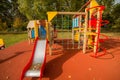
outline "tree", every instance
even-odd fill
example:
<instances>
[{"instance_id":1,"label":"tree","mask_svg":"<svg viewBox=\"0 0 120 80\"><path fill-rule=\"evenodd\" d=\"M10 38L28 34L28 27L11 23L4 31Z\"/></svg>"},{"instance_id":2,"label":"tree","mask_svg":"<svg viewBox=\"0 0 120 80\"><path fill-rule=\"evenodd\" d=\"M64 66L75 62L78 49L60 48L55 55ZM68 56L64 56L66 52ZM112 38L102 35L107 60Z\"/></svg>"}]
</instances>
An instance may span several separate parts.
<instances>
[{"instance_id":1,"label":"tree","mask_svg":"<svg viewBox=\"0 0 120 80\"><path fill-rule=\"evenodd\" d=\"M2 22L1 18L0 20L0 31L2 31L6 30L7 26L6 22Z\"/></svg>"},{"instance_id":2,"label":"tree","mask_svg":"<svg viewBox=\"0 0 120 80\"><path fill-rule=\"evenodd\" d=\"M54 10L59 11L76 11L80 9L80 7L86 2L83 0L46 0L47 4L47 10L49 11L53 10L51 11L56 11Z\"/></svg>"},{"instance_id":3,"label":"tree","mask_svg":"<svg viewBox=\"0 0 120 80\"><path fill-rule=\"evenodd\" d=\"M17 0L0 0L0 14L1 24L5 24L0 26L2 27L0 28L4 28L2 29L4 30L8 28L12 28L12 27L14 20L15 17L19 17L20 18L24 21L26 20L26 17L22 15L18 9L18 7ZM5 27L5 25L6 25L6 26Z\"/></svg>"},{"instance_id":4,"label":"tree","mask_svg":"<svg viewBox=\"0 0 120 80\"><path fill-rule=\"evenodd\" d=\"M17 17L14 19L13 27L16 29L21 27L22 26L22 22L21 18Z\"/></svg>"},{"instance_id":5,"label":"tree","mask_svg":"<svg viewBox=\"0 0 120 80\"><path fill-rule=\"evenodd\" d=\"M1 23L6 23L7 27L8 26L12 23L10 23L12 19L11 13L10 12L11 6L10 1L6 0L0 0L0 15ZM3 25L2 27L4 27Z\"/></svg>"},{"instance_id":6,"label":"tree","mask_svg":"<svg viewBox=\"0 0 120 80\"><path fill-rule=\"evenodd\" d=\"M113 6L111 14L113 18L113 28L119 28L120 30L120 3L118 3Z\"/></svg>"},{"instance_id":7,"label":"tree","mask_svg":"<svg viewBox=\"0 0 120 80\"><path fill-rule=\"evenodd\" d=\"M105 6L105 10L103 12L103 20L108 20L110 23L107 25L109 26L104 29L108 29L107 30L111 28L113 23L113 17L111 16L111 12L114 4L115 2L115 0L97 0L99 4Z\"/></svg>"},{"instance_id":8,"label":"tree","mask_svg":"<svg viewBox=\"0 0 120 80\"><path fill-rule=\"evenodd\" d=\"M83 4L85 3L84 0L46 0L47 4L46 2L47 6L47 11L78 11ZM64 25L65 28L69 25L67 24L72 22L70 20L72 19L71 15L69 18L69 22L65 21L61 21L64 20L68 20L68 15L63 15L65 16L61 15L56 15L58 16L54 18L53 23L53 24L57 24L57 27L58 25L60 29L62 25L63 26ZM61 24L62 22L63 24Z\"/></svg>"},{"instance_id":9,"label":"tree","mask_svg":"<svg viewBox=\"0 0 120 80\"><path fill-rule=\"evenodd\" d=\"M18 5L17 1L19 0L11 0L10 3L12 7L11 9L11 13L13 18L16 17L20 17L22 20L26 21L26 17L20 13L19 8L18 10Z\"/></svg>"},{"instance_id":10,"label":"tree","mask_svg":"<svg viewBox=\"0 0 120 80\"><path fill-rule=\"evenodd\" d=\"M27 19L31 20L36 19L40 19L45 18L46 12L45 14L46 8L44 5L44 0L18 0L19 9L21 13L27 17Z\"/></svg>"},{"instance_id":11,"label":"tree","mask_svg":"<svg viewBox=\"0 0 120 80\"><path fill-rule=\"evenodd\" d=\"M108 14L109 16L111 12L111 10L115 2L115 0L96 0L100 3L98 4L105 6L104 17L105 18L107 18Z\"/></svg>"},{"instance_id":12,"label":"tree","mask_svg":"<svg viewBox=\"0 0 120 80\"><path fill-rule=\"evenodd\" d=\"M111 15L112 15L114 19L116 19L120 18L120 3L118 3L114 5L111 11Z\"/></svg>"}]
</instances>

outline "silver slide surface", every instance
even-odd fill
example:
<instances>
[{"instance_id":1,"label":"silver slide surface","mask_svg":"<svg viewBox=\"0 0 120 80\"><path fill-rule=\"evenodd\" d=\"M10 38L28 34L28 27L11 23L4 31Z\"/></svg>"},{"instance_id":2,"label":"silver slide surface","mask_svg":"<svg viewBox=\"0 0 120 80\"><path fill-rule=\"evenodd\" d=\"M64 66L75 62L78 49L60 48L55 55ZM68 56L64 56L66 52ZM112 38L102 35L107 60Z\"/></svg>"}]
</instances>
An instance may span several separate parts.
<instances>
[{"instance_id":1,"label":"silver slide surface","mask_svg":"<svg viewBox=\"0 0 120 80\"><path fill-rule=\"evenodd\" d=\"M46 40L37 40L36 48L35 51L33 60L32 65L37 64L42 64L44 60L45 56L46 44ZM35 70L33 70L29 69L25 74L25 76L32 77L40 77L40 73L41 75L40 70L41 69Z\"/></svg>"}]
</instances>

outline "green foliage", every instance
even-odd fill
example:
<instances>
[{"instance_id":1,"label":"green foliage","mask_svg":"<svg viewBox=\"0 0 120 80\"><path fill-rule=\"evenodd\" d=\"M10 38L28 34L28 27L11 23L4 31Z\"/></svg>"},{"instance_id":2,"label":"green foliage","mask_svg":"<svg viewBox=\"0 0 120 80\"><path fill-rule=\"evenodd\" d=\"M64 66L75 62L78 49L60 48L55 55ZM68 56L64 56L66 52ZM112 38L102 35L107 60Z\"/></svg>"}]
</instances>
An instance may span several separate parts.
<instances>
[{"instance_id":1,"label":"green foliage","mask_svg":"<svg viewBox=\"0 0 120 80\"><path fill-rule=\"evenodd\" d=\"M85 4L85 0L71 0L71 7L72 11L77 11Z\"/></svg>"},{"instance_id":2,"label":"green foliage","mask_svg":"<svg viewBox=\"0 0 120 80\"><path fill-rule=\"evenodd\" d=\"M46 0L47 4L48 8L47 6L47 11L78 11L83 4L84 4L84 0ZM57 17L55 17L52 23L57 25L58 28L62 28L66 29L70 27L71 25L70 26L71 21L70 20L72 19L72 15L71 17L70 15L68 20L68 15L63 15L65 16L61 15L57 15Z\"/></svg>"},{"instance_id":3,"label":"green foliage","mask_svg":"<svg viewBox=\"0 0 120 80\"><path fill-rule=\"evenodd\" d=\"M96 0L98 1L100 5L104 5L105 7L105 12L108 13L112 10L111 9L113 6L115 2L115 0Z\"/></svg>"},{"instance_id":4,"label":"green foliage","mask_svg":"<svg viewBox=\"0 0 120 80\"><path fill-rule=\"evenodd\" d=\"M18 17L17 16L14 20L13 26L14 28L18 28L22 26L22 20Z\"/></svg>"},{"instance_id":5,"label":"green foliage","mask_svg":"<svg viewBox=\"0 0 120 80\"><path fill-rule=\"evenodd\" d=\"M3 23L5 20L9 20L9 17L11 17L11 14L9 14L10 12L11 5L9 1L7 0L1 0L0 3L0 18L2 18Z\"/></svg>"},{"instance_id":6,"label":"green foliage","mask_svg":"<svg viewBox=\"0 0 120 80\"><path fill-rule=\"evenodd\" d=\"M113 24L112 28L116 28L119 29L120 32L120 3L118 3L114 5L112 9L111 15L113 18L113 23L111 24Z\"/></svg>"},{"instance_id":7,"label":"green foliage","mask_svg":"<svg viewBox=\"0 0 120 80\"><path fill-rule=\"evenodd\" d=\"M0 25L1 23L0 28L0 30L4 30L5 31L7 29L11 29L13 26L15 16L16 17L18 17L25 21L26 19L26 17L22 15L18 9L18 5L17 2L16 4L17 0L1 0L0 3L0 20L1 18Z\"/></svg>"},{"instance_id":8,"label":"green foliage","mask_svg":"<svg viewBox=\"0 0 120 80\"><path fill-rule=\"evenodd\" d=\"M104 5L105 7L104 13L103 14L103 18L104 20L108 20L110 22L107 26L107 27L104 28L107 30L113 30L111 31L115 30L115 31L119 28L120 28L119 24L120 26L120 3L116 4L115 5L115 0L96 0L98 1L100 5Z\"/></svg>"},{"instance_id":9,"label":"green foliage","mask_svg":"<svg viewBox=\"0 0 120 80\"><path fill-rule=\"evenodd\" d=\"M50 11L78 11L80 7L84 4L84 0L46 0L47 4L46 2L47 6L47 10Z\"/></svg>"},{"instance_id":10,"label":"green foliage","mask_svg":"<svg viewBox=\"0 0 120 80\"><path fill-rule=\"evenodd\" d=\"M13 29L14 27L15 31L25 31L26 30L26 26L28 23L29 22L24 22L20 17L16 17L14 20L13 25Z\"/></svg>"},{"instance_id":11,"label":"green foliage","mask_svg":"<svg viewBox=\"0 0 120 80\"><path fill-rule=\"evenodd\" d=\"M45 13L46 9L44 5L44 1L40 0L18 0L19 8L20 12L24 15L30 20L39 19L41 19L45 17Z\"/></svg>"},{"instance_id":12,"label":"green foliage","mask_svg":"<svg viewBox=\"0 0 120 80\"><path fill-rule=\"evenodd\" d=\"M111 15L110 16L111 10L115 2L115 0L96 0L100 3L98 4L105 6L105 9L103 15L103 19L105 19L109 20Z\"/></svg>"},{"instance_id":13,"label":"green foliage","mask_svg":"<svg viewBox=\"0 0 120 80\"><path fill-rule=\"evenodd\" d=\"M115 20L115 23L112 28L116 28L120 30L120 18L119 18Z\"/></svg>"},{"instance_id":14,"label":"green foliage","mask_svg":"<svg viewBox=\"0 0 120 80\"><path fill-rule=\"evenodd\" d=\"M111 14L114 19L120 18L120 3L118 3L113 6Z\"/></svg>"},{"instance_id":15,"label":"green foliage","mask_svg":"<svg viewBox=\"0 0 120 80\"><path fill-rule=\"evenodd\" d=\"M7 0L0 0L0 18L1 20L0 25L1 23L0 27L1 25L0 30L4 30L12 23L10 23L12 19L11 17L12 17L10 13L11 13L10 8L11 10L11 5L9 1Z\"/></svg>"},{"instance_id":16,"label":"green foliage","mask_svg":"<svg viewBox=\"0 0 120 80\"><path fill-rule=\"evenodd\" d=\"M6 30L7 28L7 23L6 22L2 22L1 18L0 20L0 31Z\"/></svg>"}]
</instances>

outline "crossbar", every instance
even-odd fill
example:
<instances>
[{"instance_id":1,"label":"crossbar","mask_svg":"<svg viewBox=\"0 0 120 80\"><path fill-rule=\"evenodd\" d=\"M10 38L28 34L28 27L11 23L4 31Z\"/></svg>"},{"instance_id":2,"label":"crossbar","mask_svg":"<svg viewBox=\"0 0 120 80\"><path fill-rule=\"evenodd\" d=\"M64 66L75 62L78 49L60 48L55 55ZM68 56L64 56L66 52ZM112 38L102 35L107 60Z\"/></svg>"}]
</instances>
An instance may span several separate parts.
<instances>
[{"instance_id":1,"label":"crossbar","mask_svg":"<svg viewBox=\"0 0 120 80\"><path fill-rule=\"evenodd\" d=\"M85 15L85 12L57 12L57 14L70 15Z\"/></svg>"}]
</instances>

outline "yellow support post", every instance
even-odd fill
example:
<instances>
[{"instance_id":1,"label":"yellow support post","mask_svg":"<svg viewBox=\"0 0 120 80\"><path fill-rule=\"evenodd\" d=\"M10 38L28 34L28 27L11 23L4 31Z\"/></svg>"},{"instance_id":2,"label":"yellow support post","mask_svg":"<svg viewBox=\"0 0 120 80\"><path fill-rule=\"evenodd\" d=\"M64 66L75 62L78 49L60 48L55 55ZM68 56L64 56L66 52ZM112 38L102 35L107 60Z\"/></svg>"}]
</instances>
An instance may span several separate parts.
<instances>
[{"instance_id":1,"label":"yellow support post","mask_svg":"<svg viewBox=\"0 0 120 80\"><path fill-rule=\"evenodd\" d=\"M40 25L37 24L37 20L34 20L34 26L35 36L35 40L38 36L38 26Z\"/></svg>"},{"instance_id":2,"label":"yellow support post","mask_svg":"<svg viewBox=\"0 0 120 80\"><path fill-rule=\"evenodd\" d=\"M48 29L48 24L47 20L45 20L46 28L46 36L47 40L49 40L48 35L49 35L48 32L49 34Z\"/></svg>"}]
</instances>

